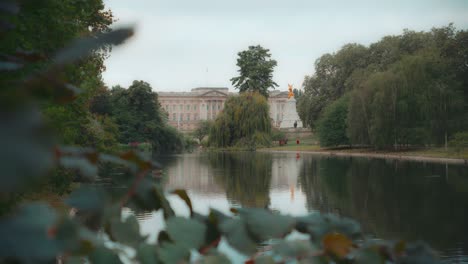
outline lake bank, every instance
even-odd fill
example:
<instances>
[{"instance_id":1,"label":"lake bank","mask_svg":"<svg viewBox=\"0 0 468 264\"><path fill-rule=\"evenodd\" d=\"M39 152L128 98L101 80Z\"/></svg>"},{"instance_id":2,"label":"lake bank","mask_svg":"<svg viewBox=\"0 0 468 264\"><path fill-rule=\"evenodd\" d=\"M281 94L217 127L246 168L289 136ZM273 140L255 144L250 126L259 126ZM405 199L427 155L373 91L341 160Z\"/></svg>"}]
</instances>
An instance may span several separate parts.
<instances>
[{"instance_id":1,"label":"lake bank","mask_svg":"<svg viewBox=\"0 0 468 264\"><path fill-rule=\"evenodd\" d=\"M256 151L263 152L275 152L298 153L310 153L318 155L327 156L356 157L383 159L394 160L403 160L423 162L466 165L468 166L468 157L464 153L459 157L454 157L444 151L440 151L439 149L432 149L411 151L389 152L374 151L367 149L341 149L339 150L323 149L315 145L303 146L305 145L294 146L291 145L283 147L263 148Z\"/></svg>"}]
</instances>

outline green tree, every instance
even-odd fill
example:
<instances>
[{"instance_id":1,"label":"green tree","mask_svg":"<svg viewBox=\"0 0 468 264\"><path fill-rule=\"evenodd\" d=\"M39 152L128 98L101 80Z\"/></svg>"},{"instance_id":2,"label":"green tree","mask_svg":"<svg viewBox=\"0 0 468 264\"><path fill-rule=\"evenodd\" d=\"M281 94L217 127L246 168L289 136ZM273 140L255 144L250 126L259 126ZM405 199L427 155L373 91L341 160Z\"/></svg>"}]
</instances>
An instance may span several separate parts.
<instances>
[{"instance_id":1,"label":"green tree","mask_svg":"<svg viewBox=\"0 0 468 264\"><path fill-rule=\"evenodd\" d=\"M273 71L277 64L276 60L271 59L271 55L268 50L258 45L259 46L249 46L248 50L245 50L238 53L237 65L239 68L239 76L231 78L232 85L234 85L241 92L258 92L268 98L268 89L278 87L278 86L273 80Z\"/></svg>"},{"instance_id":2,"label":"green tree","mask_svg":"<svg viewBox=\"0 0 468 264\"><path fill-rule=\"evenodd\" d=\"M215 120L209 135L210 144L219 147L227 147L237 145L244 147L255 147L255 145L261 145L268 146L271 142L271 124L269 114L269 107L266 98L262 95L256 92L243 93L237 96L231 96L226 100L224 109Z\"/></svg>"},{"instance_id":3,"label":"green tree","mask_svg":"<svg viewBox=\"0 0 468 264\"><path fill-rule=\"evenodd\" d=\"M199 124L195 131L193 133L194 137L201 143L204 138L210 133L210 130L212 126L213 125L211 121L206 120L202 120Z\"/></svg>"},{"instance_id":4,"label":"green tree","mask_svg":"<svg viewBox=\"0 0 468 264\"><path fill-rule=\"evenodd\" d=\"M349 140L346 134L346 122L348 107L348 97L343 97L341 98L325 108L323 115L318 122L318 126L317 131L321 147L322 146L328 147L332 146L347 145L349 144Z\"/></svg>"}]
</instances>

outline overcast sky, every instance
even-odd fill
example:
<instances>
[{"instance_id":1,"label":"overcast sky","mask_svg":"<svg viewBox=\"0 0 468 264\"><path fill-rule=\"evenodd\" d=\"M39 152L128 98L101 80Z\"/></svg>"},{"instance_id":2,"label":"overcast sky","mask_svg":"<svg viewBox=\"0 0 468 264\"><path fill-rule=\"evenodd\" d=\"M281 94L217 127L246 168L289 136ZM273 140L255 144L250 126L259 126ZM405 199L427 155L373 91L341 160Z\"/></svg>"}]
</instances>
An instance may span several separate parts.
<instances>
[{"instance_id":1,"label":"overcast sky","mask_svg":"<svg viewBox=\"0 0 468 264\"><path fill-rule=\"evenodd\" d=\"M368 0L353 1L345 0L213 0L105 0L106 6L111 9L118 21L115 25L135 24L137 29L135 37L122 46L114 49L106 64L107 69L103 76L108 87L119 84L126 87L134 80L143 80L150 83L155 91L188 91L192 88L202 86L220 86L232 88L229 79L237 75L236 54L252 45L260 45L271 50L272 58L278 61L274 74L274 80L280 85L279 90L287 90L287 84L291 83L297 88L301 87L304 76L312 74L315 60L325 53L335 52L346 43L360 43L366 45L378 41L382 36L400 34L404 28L420 31L447 25L452 21L458 29L468 29L468 0L394 0L390 1Z\"/></svg>"}]
</instances>

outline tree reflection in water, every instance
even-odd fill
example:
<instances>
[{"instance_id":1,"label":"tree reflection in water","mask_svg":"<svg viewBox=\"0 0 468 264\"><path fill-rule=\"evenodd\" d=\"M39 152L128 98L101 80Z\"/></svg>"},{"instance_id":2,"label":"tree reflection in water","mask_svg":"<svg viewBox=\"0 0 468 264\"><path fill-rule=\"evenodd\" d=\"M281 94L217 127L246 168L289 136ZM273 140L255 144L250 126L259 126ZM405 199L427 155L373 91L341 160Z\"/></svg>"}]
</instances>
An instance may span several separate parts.
<instances>
[{"instance_id":1,"label":"tree reflection in water","mask_svg":"<svg viewBox=\"0 0 468 264\"><path fill-rule=\"evenodd\" d=\"M378 237L388 239L424 240L436 248L443 250L442 254L455 250L466 257L468 253L468 228L466 224L468 220L468 187L467 168L462 166L448 166L441 164L431 164L358 158L334 158L310 156L304 156L305 161L300 172L300 181L301 187L307 198L307 206L309 210L315 209L324 212L332 212L351 217L361 222L364 230Z\"/></svg>"},{"instance_id":2,"label":"tree reflection in water","mask_svg":"<svg viewBox=\"0 0 468 264\"><path fill-rule=\"evenodd\" d=\"M216 176L216 180L226 191L226 196L231 202L239 204L245 207L267 208L270 203L270 199L269 194L271 182L272 168L272 155L265 153L246 152L230 153L222 153L217 152L208 154L208 160L213 169L217 171Z\"/></svg>"}]
</instances>

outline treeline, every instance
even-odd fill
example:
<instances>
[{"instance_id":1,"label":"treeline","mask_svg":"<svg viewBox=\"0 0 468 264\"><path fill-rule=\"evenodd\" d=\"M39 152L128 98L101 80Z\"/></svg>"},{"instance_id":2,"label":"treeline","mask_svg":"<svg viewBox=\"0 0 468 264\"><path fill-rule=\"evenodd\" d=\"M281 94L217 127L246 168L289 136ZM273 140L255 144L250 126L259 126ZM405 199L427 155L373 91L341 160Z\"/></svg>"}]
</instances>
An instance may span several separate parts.
<instances>
[{"instance_id":1,"label":"treeline","mask_svg":"<svg viewBox=\"0 0 468 264\"><path fill-rule=\"evenodd\" d=\"M399 36L387 36L367 47L359 44L347 44L335 53L322 55L315 63L315 74L306 77L303 85L304 93L298 100L298 111L304 123L317 131L322 145L331 146L350 144L357 145L368 145L382 149L387 149L414 146L443 145L456 134L468 130L468 31L456 29L453 25L440 28L434 28L428 32L418 32L406 30Z\"/></svg>"},{"instance_id":2,"label":"treeline","mask_svg":"<svg viewBox=\"0 0 468 264\"><path fill-rule=\"evenodd\" d=\"M60 59L57 52L78 38L97 35L109 32L114 19L111 10L106 10L102 0L90 1L58 0L48 0L46 1L21 1L21 14L9 16L12 29L2 33L2 44L0 48L1 59L6 60L11 59L5 54L12 54L23 60L15 60L9 73L0 75L2 86L2 105L13 105L29 93L37 94L43 99L40 106L43 114L50 126L59 136L60 144L76 146L92 147L101 151L110 151L115 149L119 143L138 142L150 142L156 151L179 151L183 146L184 138L174 130L168 127L161 115L156 95L148 84L143 82L136 82L127 90L117 87L108 92L102 78L102 73L105 69L104 61L110 55L111 45L101 46L72 64L57 68L55 72L46 77L49 84L39 91L20 91L16 88L18 79L31 79L41 73ZM69 83L64 92L58 84L67 79ZM100 102L107 92L109 96L109 102ZM72 95L72 90L81 90L78 96Z\"/></svg>"},{"instance_id":3,"label":"treeline","mask_svg":"<svg viewBox=\"0 0 468 264\"><path fill-rule=\"evenodd\" d=\"M167 120L167 114L160 106L157 93L153 91L150 85L143 81L135 81L127 89L117 85L110 90L103 86L90 101L90 110L101 122L102 132L109 134L104 138L114 138L120 143L126 144L148 142L151 146L153 151L158 152L172 152L181 151L192 144L191 140L185 137L174 128L168 125Z\"/></svg>"}]
</instances>

